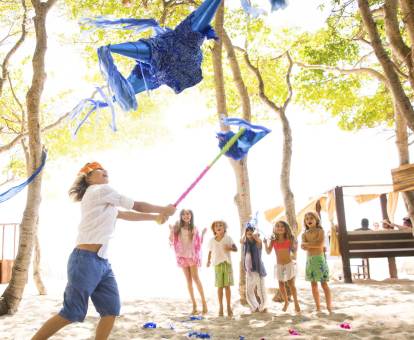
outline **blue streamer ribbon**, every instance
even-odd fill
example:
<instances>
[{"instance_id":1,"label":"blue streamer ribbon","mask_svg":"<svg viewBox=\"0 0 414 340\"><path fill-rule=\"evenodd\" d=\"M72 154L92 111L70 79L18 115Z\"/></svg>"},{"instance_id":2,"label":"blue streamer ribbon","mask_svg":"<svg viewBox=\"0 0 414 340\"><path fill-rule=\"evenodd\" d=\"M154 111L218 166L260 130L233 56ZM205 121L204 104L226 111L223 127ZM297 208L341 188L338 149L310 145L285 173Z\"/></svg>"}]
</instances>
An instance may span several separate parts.
<instances>
[{"instance_id":1,"label":"blue streamer ribbon","mask_svg":"<svg viewBox=\"0 0 414 340\"><path fill-rule=\"evenodd\" d=\"M79 130L84 124L92 113L100 109L108 107L111 109L112 121L111 128L115 131L117 130L116 126L115 115L115 109L113 105L112 101L104 92L100 87L96 87L97 92L100 94L104 101L97 100L90 98L82 99L72 110L69 115L69 118L72 120L76 119L87 106L90 106L90 109L78 124L73 133L73 136L76 136Z\"/></svg>"},{"instance_id":2,"label":"blue streamer ribbon","mask_svg":"<svg viewBox=\"0 0 414 340\"><path fill-rule=\"evenodd\" d=\"M21 183L21 184L11 188L5 192L1 194L0 195L0 203L2 203L8 200L13 197L21 191L34 180L37 175L41 172L45 164L47 157L47 152L44 148L42 151L42 157L41 164L25 182Z\"/></svg>"},{"instance_id":3,"label":"blue streamer ribbon","mask_svg":"<svg viewBox=\"0 0 414 340\"><path fill-rule=\"evenodd\" d=\"M111 19L101 16L94 18L85 18L80 20L80 24L87 25L95 26L99 28L107 28L129 30L133 29L138 32L151 28L153 29L156 34L159 34L165 32L165 29L161 27L157 21L153 18L147 19L124 18L116 19Z\"/></svg>"},{"instance_id":4,"label":"blue streamer ribbon","mask_svg":"<svg viewBox=\"0 0 414 340\"><path fill-rule=\"evenodd\" d=\"M135 97L135 93L133 88L129 81L119 72L115 64L109 46L103 46L98 49L98 56L100 68L103 75L107 80L108 86L113 92L115 99L120 106L124 111L128 111L132 109L136 110L138 105Z\"/></svg>"},{"instance_id":5,"label":"blue streamer ribbon","mask_svg":"<svg viewBox=\"0 0 414 340\"><path fill-rule=\"evenodd\" d=\"M281 9L283 9L287 7L287 1L285 0L270 0L271 6L271 10L274 11Z\"/></svg>"},{"instance_id":6,"label":"blue streamer ribbon","mask_svg":"<svg viewBox=\"0 0 414 340\"><path fill-rule=\"evenodd\" d=\"M252 6L249 0L240 0L241 5L244 11L248 14L255 18L259 17L260 15L264 15L268 13L265 10L258 8Z\"/></svg>"}]
</instances>

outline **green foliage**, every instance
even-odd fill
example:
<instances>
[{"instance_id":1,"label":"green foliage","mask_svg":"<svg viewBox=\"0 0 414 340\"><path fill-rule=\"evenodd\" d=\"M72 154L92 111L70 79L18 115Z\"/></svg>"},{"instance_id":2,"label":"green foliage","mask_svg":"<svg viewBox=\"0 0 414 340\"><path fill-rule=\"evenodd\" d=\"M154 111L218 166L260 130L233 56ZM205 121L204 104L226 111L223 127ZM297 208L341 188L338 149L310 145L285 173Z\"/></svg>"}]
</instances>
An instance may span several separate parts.
<instances>
[{"instance_id":1,"label":"green foliage","mask_svg":"<svg viewBox=\"0 0 414 340\"><path fill-rule=\"evenodd\" d=\"M301 43L296 46L294 53L296 60L308 65L321 65L321 69L313 69L301 68L295 76L295 81L297 92L296 101L311 110L322 110L329 113L337 120L339 127L346 130L354 130L366 127L370 128L381 125L389 126L393 124L393 112L389 93L384 89L384 85L370 75L364 72L348 74L343 73L328 67L336 67L340 69L354 69L362 66L379 71L381 70L376 59L372 58L365 58L362 65L360 61L362 56L367 53L367 49L354 39L358 20L356 16L343 18L332 17L328 20L327 27L312 34L308 33L302 35L299 39Z\"/></svg>"},{"instance_id":2,"label":"green foliage","mask_svg":"<svg viewBox=\"0 0 414 340\"><path fill-rule=\"evenodd\" d=\"M4 177L8 179L11 178L24 178L26 175L26 165L24 160L25 159L20 156L22 155L14 154L9 157L8 162L1 172L2 177Z\"/></svg>"}]
</instances>

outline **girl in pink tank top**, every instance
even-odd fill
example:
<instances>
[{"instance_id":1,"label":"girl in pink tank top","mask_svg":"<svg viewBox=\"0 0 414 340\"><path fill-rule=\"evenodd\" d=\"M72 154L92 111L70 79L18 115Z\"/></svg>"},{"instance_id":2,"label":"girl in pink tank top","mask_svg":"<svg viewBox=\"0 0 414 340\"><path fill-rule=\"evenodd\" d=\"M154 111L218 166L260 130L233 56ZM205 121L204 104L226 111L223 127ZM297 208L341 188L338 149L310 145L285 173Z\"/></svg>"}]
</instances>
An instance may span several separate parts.
<instances>
[{"instance_id":1,"label":"girl in pink tank top","mask_svg":"<svg viewBox=\"0 0 414 340\"><path fill-rule=\"evenodd\" d=\"M202 302L202 313L206 314L208 310L201 281L198 274L198 269L201 265L201 248L206 228L202 231L201 237L194 223L194 216L192 211L188 209L183 209L180 213L180 220L176 222L174 226L170 226L170 242L174 249L178 266L182 268L184 274L187 282L188 289L193 306L191 314L193 315L198 314L197 305L194 294L193 287L193 282L194 282L199 292Z\"/></svg>"}]
</instances>

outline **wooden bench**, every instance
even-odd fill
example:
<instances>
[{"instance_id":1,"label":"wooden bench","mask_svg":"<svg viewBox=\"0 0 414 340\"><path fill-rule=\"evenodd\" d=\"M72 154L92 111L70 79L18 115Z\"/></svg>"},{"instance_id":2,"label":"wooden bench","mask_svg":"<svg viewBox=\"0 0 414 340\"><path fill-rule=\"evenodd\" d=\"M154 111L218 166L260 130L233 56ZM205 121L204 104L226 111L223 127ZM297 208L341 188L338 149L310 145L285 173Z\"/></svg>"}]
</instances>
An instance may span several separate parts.
<instances>
[{"instance_id":1,"label":"wooden bench","mask_svg":"<svg viewBox=\"0 0 414 340\"><path fill-rule=\"evenodd\" d=\"M341 250L344 269L344 275L346 272L351 273L350 266L350 259L357 259L382 258L395 259L395 257L408 256L414 256L414 237L411 230L404 231L402 230L383 230L379 231L349 231L345 233L342 233L342 241ZM351 283L352 281L349 276L346 281ZM392 276L391 269L390 267L390 276Z\"/></svg>"},{"instance_id":2,"label":"wooden bench","mask_svg":"<svg viewBox=\"0 0 414 340\"><path fill-rule=\"evenodd\" d=\"M411 229L405 230L356 231L348 231L345 214L343 187L338 185L334 190L335 198L335 206L338 225L338 235L343 268L344 280L347 283L352 283L352 276L350 263L350 259L357 258L365 259L374 258L388 258L388 264L391 278L398 278L397 274L396 257L405 256L414 256L414 238ZM387 208L387 198L385 194L380 195L381 210L383 219L388 219Z\"/></svg>"},{"instance_id":3,"label":"wooden bench","mask_svg":"<svg viewBox=\"0 0 414 340\"><path fill-rule=\"evenodd\" d=\"M402 230L382 230L378 231L351 231L347 232L348 240L349 258L383 258L405 256L414 256L414 237L411 230L404 231Z\"/></svg>"}]
</instances>

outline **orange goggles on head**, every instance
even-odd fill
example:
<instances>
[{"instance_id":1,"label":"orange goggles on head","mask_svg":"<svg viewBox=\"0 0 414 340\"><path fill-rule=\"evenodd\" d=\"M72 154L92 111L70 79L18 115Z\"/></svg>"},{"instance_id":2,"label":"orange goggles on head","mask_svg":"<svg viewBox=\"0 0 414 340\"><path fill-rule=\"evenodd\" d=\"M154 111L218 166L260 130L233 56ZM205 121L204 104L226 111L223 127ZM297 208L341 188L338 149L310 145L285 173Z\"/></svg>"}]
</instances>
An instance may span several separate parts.
<instances>
[{"instance_id":1,"label":"orange goggles on head","mask_svg":"<svg viewBox=\"0 0 414 340\"><path fill-rule=\"evenodd\" d=\"M90 163L86 163L86 165L80 169L80 170L78 174L84 174L86 175L95 170L102 169L102 170L104 169L100 163L96 162L92 162Z\"/></svg>"}]
</instances>

